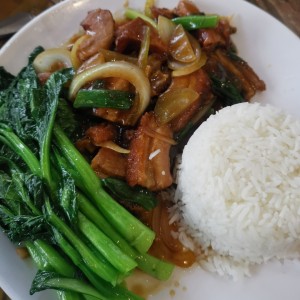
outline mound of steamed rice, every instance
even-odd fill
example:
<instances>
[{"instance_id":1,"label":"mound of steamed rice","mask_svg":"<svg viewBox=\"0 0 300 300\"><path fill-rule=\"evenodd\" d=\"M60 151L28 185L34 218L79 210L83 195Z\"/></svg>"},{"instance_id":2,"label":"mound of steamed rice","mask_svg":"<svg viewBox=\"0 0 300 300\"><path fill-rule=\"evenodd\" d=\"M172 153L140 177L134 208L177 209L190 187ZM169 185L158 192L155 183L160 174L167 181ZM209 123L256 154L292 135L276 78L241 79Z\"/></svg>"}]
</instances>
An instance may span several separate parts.
<instances>
[{"instance_id":1,"label":"mound of steamed rice","mask_svg":"<svg viewBox=\"0 0 300 300\"><path fill-rule=\"evenodd\" d=\"M187 232L201 247L208 256L205 261L205 265L221 274L235 274L235 268L244 267L243 273L247 273L250 265L267 261L273 258L300 258L300 122L271 106L265 106L258 104L241 103L221 110L203 123L190 139L183 152L181 168L178 175L178 190L180 194L180 208L182 223L186 225Z\"/></svg>"}]
</instances>

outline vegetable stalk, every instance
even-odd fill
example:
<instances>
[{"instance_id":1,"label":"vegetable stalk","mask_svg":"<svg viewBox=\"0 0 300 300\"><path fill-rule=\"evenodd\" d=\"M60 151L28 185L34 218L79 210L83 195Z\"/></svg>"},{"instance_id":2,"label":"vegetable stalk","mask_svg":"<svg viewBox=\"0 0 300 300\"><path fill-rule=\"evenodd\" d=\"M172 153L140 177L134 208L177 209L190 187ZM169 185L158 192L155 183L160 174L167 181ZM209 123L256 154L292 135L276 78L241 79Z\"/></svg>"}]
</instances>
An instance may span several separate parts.
<instances>
[{"instance_id":1,"label":"vegetable stalk","mask_svg":"<svg viewBox=\"0 0 300 300\"><path fill-rule=\"evenodd\" d=\"M77 235L54 213L48 200L45 205L48 221L56 228L73 244L84 259L86 264L99 276L105 280L112 283L112 285L116 285L121 279L119 272L111 265L100 255L96 256L96 254L91 251L81 239L79 239Z\"/></svg>"},{"instance_id":2,"label":"vegetable stalk","mask_svg":"<svg viewBox=\"0 0 300 300\"><path fill-rule=\"evenodd\" d=\"M160 280L165 280L169 279L175 266L171 264L162 260L160 260L146 253L140 253L127 242L108 222L103 216L88 200L85 196L79 193L78 198L80 211L87 217L99 228L117 244L123 251L125 253L132 258L137 262L139 268L146 273Z\"/></svg>"},{"instance_id":3,"label":"vegetable stalk","mask_svg":"<svg viewBox=\"0 0 300 300\"><path fill-rule=\"evenodd\" d=\"M78 225L81 232L99 251L116 269L125 274L129 272L134 269L137 265L135 261L121 251L119 247L98 228L81 213L79 211L78 218Z\"/></svg>"},{"instance_id":4,"label":"vegetable stalk","mask_svg":"<svg viewBox=\"0 0 300 300\"><path fill-rule=\"evenodd\" d=\"M96 206L116 229L118 230L125 239L140 252L143 253L147 252L153 242L155 236L154 232L133 216L123 207L113 199L104 191L99 179L90 166L78 151L57 124L54 128L54 135L56 143L63 156L68 160L70 167L74 169L73 174L78 174L77 178L74 178L77 185L81 187L88 197L93 201Z\"/></svg>"}]
</instances>

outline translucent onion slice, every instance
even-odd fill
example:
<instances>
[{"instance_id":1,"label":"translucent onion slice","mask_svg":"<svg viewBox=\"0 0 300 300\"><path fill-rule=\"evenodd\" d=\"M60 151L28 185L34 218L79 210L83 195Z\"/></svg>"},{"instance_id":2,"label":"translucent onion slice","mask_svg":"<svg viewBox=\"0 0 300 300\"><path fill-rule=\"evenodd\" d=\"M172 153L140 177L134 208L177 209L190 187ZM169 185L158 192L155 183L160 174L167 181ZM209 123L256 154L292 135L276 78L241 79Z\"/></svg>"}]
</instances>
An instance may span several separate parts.
<instances>
[{"instance_id":1,"label":"translucent onion slice","mask_svg":"<svg viewBox=\"0 0 300 300\"><path fill-rule=\"evenodd\" d=\"M154 28L157 29L157 24L151 17L147 16L144 14L136 10L130 8L126 8L124 14L128 19L133 19L140 18L142 19L149 24Z\"/></svg>"},{"instance_id":2,"label":"translucent onion slice","mask_svg":"<svg viewBox=\"0 0 300 300\"><path fill-rule=\"evenodd\" d=\"M155 4L155 1L153 0L146 0L144 9L144 13L147 17L152 18L152 14L151 9Z\"/></svg>"},{"instance_id":3,"label":"translucent onion slice","mask_svg":"<svg viewBox=\"0 0 300 300\"><path fill-rule=\"evenodd\" d=\"M147 65L148 59L149 50L150 44L150 27L146 26L145 26L143 30L144 34L143 40L142 40L138 58L138 66L143 70L145 70Z\"/></svg>"},{"instance_id":4,"label":"translucent onion slice","mask_svg":"<svg viewBox=\"0 0 300 300\"><path fill-rule=\"evenodd\" d=\"M70 51L67 50L63 48L52 48L44 51L39 54L34 60L33 65L37 73L50 72L52 72L62 68L72 67L70 52Z\"/></svg>"},{"instance_id":5,"label":"translucent onion slice","mask_svg":"<svg viewBox=\"0 0 300 300\"><path fill-rule=\"evenodd\" d=\"M199 95L195 90L188 88L172 89L167 91L161 95L159 97L155 106L154 111L157 119L160 124L164 124L169 122L179 115L188 107L195 101L198 99Z\"/></svg>"},{"instance_id":6,"label":"translucent onion slice","mask_svg":"<svg viewBox=\"0 0 300 300\"><path fill-rule=\"evenodd\" d=\"M148 127L142 127L143 133L144 133L150 137L155 138L159 140L167 143L171 145L176 145L176 141L175 140L160 133L159 133L152 129Z\"/></svg>"},{"instance_id":7,"label":"translucent onion slice","mask_svg":"<svg viewBox=\"0 0 300 300\"><path fill-rule=\"evenodd\" d=\"M122 54L117 52L104 49L100 49L99 52L104 55L105 61L124 61L129 62L135 64L139 63L137 58Z\"/></svg>"},{"instance_id":8,"label":"translucent onion slice","mask_svg":"<svg viewBox=\"0 0 300 300\"><path fill-rule=\"evenodd\" d=\"M174 30L176 26L171 20L161 15L159 15L158 18L158 23L157 27L158 29L158 33L162 41L168 45Z\"/></svg>"},{"instance_id":9,"label":"translucent onion slice","mask_svg":"<svg viewBox=\"0 0 300 300\"><path fill-rule=\"evenodd\" d=\"M79 58L77 54L78 50L79 47L81 43L89 38L90 37L86 34L83 35L77 39L73 45L73 46L71 50L71 58L72 64L74 68L74 69L78 69L82 63L82 62Z\"/></svg>"},{"instance_id":10,"label":"translucent onion slice","mask_svg":"<svg viewBox=\"0 0 300 300\"><path fill-rule=\"evenodd\" d=\"M149 104L151 91L150 84L148 79L143 71L137 66L131 63L126 62L122 61L116 61L114 62L107 62L100 65L95 66L86 70L75 76L71 83L69 91L69 97L72 101L74 99L79 89L87 83L96 79L111 77L116 77L122 78L128 81L134 86L136 90L136 94L133 106L130 110L130 116L128 120L126 125L134 125L145 110Z\"/></svg>"},{"instance_id":11,"label":"translucent onion slice","mask_svg":"<svg viewBox=\"0 0 300 300\"><path fill-rule=\"evenodd\" d=\"M188 34L190 41L195 53L196 59L194 62L188 63L184 63L172 60L168 60L168 67L173 70L172 75L174 77L180 76L187 75L197 70L203 66L206 62L207 57L206 57L205 53L201 51L200 45L196 39L192 36Z\"/></svg>"},{"instance_id":12,"label":"translucent onion slice","mask_svg":"<svg viewBox=\"0 0 300 300\"><path fill-rule=\"evenodd\" d=\"M98 146L105 148L107 148L115 151L116 152L123 154L129 154L131 150L123 148L118 145L112 141L106 141L104 142L103 142L97 145Z\"/></svg>"},{"instance_id":13,"label":"translucent onion slice","mask_svg":"<svg viewBox=\"0 0 300 300\"><path fill-rule=\"evenodd\" d=\"M176 60L180 62L186 63L190 63L196 60L196 55L190 41L187 31L183 28L184 27L180 24L175 27L175 28L171 36L169 43L169 51L172 57Z\"/></svg>"},{"instance_id":14,"label":"translucent onion slice","mask_svg":"<svg viewBox=\"0 0 300 300\"><path fill-rule=\"evenodd\" d=\"M200 58L196 61L192 63L188 64L183 67L177 69L172 72L172 76L175 77L187 75L192 73L196 71L206 64L207 57L205 53L202 53Z\"/></svg>"}]
</instances>

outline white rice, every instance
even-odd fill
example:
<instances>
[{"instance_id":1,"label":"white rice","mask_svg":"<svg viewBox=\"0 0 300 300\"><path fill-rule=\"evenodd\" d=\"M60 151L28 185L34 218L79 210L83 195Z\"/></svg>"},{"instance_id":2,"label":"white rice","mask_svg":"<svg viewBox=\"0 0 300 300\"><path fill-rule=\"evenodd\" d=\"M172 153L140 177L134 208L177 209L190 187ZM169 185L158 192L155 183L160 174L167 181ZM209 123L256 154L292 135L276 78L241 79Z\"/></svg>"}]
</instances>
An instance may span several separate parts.
<instances>
[{"instance_id":1,"label":"white rice","mask_svg":"<svg viewBox=\"0 0 300 300\"><path fill-rule=\"evenodd\" d=\"M202 266L211 271L215 271L222 275L228 274L236 278L241 274L249 275L249 267L254 264L262 263L274 258L300 258L300 122L287 115L278 109L268 105L242 103L221 110L203 123L190 139L183 152L182 161L178 175L177 203L180 211L182 228L178 237L192 247L185 233L187 232L202 249L202 255L199 260Z\"/></svg>"}]
</instances>

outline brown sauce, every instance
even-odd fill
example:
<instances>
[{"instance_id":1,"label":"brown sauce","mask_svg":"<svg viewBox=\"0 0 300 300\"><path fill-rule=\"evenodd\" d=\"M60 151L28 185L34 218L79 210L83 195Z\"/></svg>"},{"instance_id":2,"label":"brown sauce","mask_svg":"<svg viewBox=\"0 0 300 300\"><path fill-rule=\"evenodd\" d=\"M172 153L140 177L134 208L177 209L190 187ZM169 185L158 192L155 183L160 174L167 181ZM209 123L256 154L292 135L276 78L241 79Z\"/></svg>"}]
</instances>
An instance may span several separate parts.
<instances>
[{"instance_id":1,"label":"brown sauce","mask_svg":"<svg viewBox=\"0 0 300 300\"><path fill-rule=\"evenodd\" d=\"M151 212L145 211L139 211L139 218L156 233L156 236L154 242L149 251L149 253L159 258L170 262L178 266L183 268L187 268L191 266L195 263L196 259L196 254L182 245L180 241L172 235L172 232L178 232L178 225L175 223L170 224L169 221L170 218L168 209L170 204L166 200L159 199L158 205Z\"/></svg>"},{"instance_id":2,"label":"brown sauce","mask_svg":"<svg viewBox=\"0 0 300 300\"><path fill-rule=\"evenodd\" d=\"M188 291L187 287L181 283L181 278L185 276L188 269L176 268L173 273L171 278L166 281L160 281L146 274L139 270L135 270L131 277L126 279L126 285L128 289L137 295L146 299L152 299L153 296L158 297L161 293L167 297L166 299L171 299L179 295Z\"/></svg>"}]
</instances>

